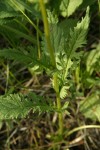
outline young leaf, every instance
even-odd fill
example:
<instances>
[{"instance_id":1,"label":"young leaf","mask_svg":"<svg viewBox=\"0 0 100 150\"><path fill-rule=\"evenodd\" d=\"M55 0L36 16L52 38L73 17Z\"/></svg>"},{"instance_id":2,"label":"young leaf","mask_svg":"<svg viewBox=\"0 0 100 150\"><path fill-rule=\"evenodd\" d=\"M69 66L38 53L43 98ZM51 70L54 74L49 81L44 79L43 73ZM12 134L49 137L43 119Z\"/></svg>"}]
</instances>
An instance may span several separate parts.
<instances>
[{"instance_id":1,"label":"young leaf","mask_svg":"<svg viewBox=\"0 0 100 150\"><path fill-rule=\"evenodd\" d=\"M60 98L63 99L67 96L67 90L70 88L67 86L63 86L60 91Z\"/></svg>"}]
</instances>

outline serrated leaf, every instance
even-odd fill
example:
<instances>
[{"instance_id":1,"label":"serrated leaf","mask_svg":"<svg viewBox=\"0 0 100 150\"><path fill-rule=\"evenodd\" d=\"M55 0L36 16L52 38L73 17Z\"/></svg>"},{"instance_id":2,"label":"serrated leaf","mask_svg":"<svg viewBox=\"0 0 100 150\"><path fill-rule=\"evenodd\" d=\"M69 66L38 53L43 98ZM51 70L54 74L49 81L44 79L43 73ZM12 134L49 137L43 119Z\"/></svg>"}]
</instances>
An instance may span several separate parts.
<instances>
[{"instance_id":1,"label":"serrated leaf","mask_svg":"<svg viewBox=\"0 0 100 150\"><path fill-rule=\"evenodd\" d=\"M32 61L32 57L30 57L26 55L22 52L18 50L12 49L2 49L4 50L0 50L0 57L4 57L9 59L16 60L23 63L31 63Z\"/></svg>"},{"instance_id":2,"label":"serrated leaf","mask_svg":"<svg viewBox=\"0 0 100 150\"><path fill-rule=\"evenodd\" d=\"M62 86L61 90L60 91L60 98L63 99L67 96L67 90L70 88L67 86Z\"/></svg>"},{"instance_id":3,"label":"serrated leaf","mask_svg":"<svg viewBox=\"0 0 100 150\"><path fill-rule=\"evenodd\" d=\"M83 46L83 44L86 44L86 35L88 30L89 22L89 7L88 7L86 12L86 16L83 18L81 22L78 22L76 28L75 26L73 31L71 28L70 33L70 35L68 39L67 38L67 43L66 47L65 52L67 56L66 67L64 77L65 80L68 74L68 70L73 66L69 64L72 64L69 62L75 62L73 63L75 67L75 63L77 64L78 61L75 60L79 60L81 55L81 53L80 52L76 52L77 49Z\"/></svg>"},{"instance_id":4,"label":"serrated leaf","mask_svg":"<svg viewBox=\"0 0 100 150\"><path fill-rule=\"evenodd\" d=\"M60 51L63 51L64 49L64 38L62 30L59 26L58 28L58 25L54 24L55 25L50 25L50 37L52 46L55 52L56 53ZM48 55L48 49L46 40L44 36L43 37L41 44L43 52L47 55Z\"/></svg>"},{"instance_id":5,"label":"serrated leaf","mask_svg":"<svg viewBox=\"0 0 100 150\"><path fill-rule=\"evenodd\" d=\"M100 122L100 94L98 90L96 93L95 91L95 93L91 95L87 98L81 102L80 103L80 110L83 115L87 118L89 118L93 120L99 120Z\"/></svg>"},{"instance_id":6,"label":"serrated leaf","mask_svg":"<svg viewBox=\"0 0 100 150\"><path fill-rule=\"evenodd\" d=\"M70 29L72 29L72 31L77 24L78 19L77 21L77 19L66 18L68 19L64 19L64 21L60 22L58 25L60 29L62 29L65 39L66 37L66 40L70 32Z\"/></svg>"},{"instance_id":7,"label":"serrated leaf","mask_svg":"<svg viewBox=\"0 0 100 150\"><path fill-rule=\"evenodd\" d=\"M76 53L74 53L77 49L78 48L82 47L84 43L85 45L86 43L86 35L88 31L89 21L90 21L89 16L89 8L88 6L86 13L86 15L83 19L82 17L82 21L77 23L77 25L78 26L74 27L74 30L70 30L70 36L68 41L67 42L67 47L66 52L69 58L70 56L70 58Z\"/></svg>"},{"instance_id":8,"label":"serrated leaf","mask_svg":"<svg viewBox=\"0 0 100 150\"><path fill-rule=\"evenodd\" d=\"M64 54L65 56L65 52L64 52L66 40L69 34L71 28L72 30L76 24L77 21L72 19L69 19L64 22L58 23L56 22L58 22L57 19L54 18L52 13L50 11L48 14L49 21L50 31L50 35L51 43L55 53L55 57L57 64L57 68L59 71L59 68L64 68L65 60L67 58L64 58L64 61L62 58ZM48 60L50 60L48 52L48 49L45 37L43 35L43 38L41 44L43 52L46 57L48 57ZM61 60L61 61L58 60Z\"/></svg>"},{"instance_id":9,"label":"serrated leaf","mask_svg":"<svg viewBox=\"0 0 100 150\"><path fill-rule=\"evenodd\" d=\"M0 119L11 119L21 117L25 117L28 113L31 108L32 103L31 102L26 100L26 98L24 102L21 102L21 96L20 96L17 94L11 94L8 96L0 96Z\"/></svg>"},{"instance_id":10,"label":"serrated leaf","mask_svg":"<svg viewBox=\"0 0 100 150\"><path fill-rule=\"evenodd\" d=\"M34 93L30 93L29 95L25 96L21 94L12 94L5 96L0 96L0 119L6 119L21 118L25 117L29 112L30 110L34 110L32 111L34 112L38 111L39 113L44 112L52 111L53 109L53 107L46 102L43 97L39 96L38 96Z\"/></svg>"},{"instance_id":11,"label":"serrated leaf","mask_svg":"<svg viewBox=\"0 0 100 150\"><path fill-rule=\"evenodd\" d=\"M42 55L42 59L39 60L38 57L37 49L31 46L29 46L25 48L21 47L16 48L18 49L10 49L12 48L0 50L0 55L1 59L3 57L11 60L15 60L21 63L22 63L28 67L33 68L31 67L38 66L39 69L36 71L42 71L42 69L47 69L47 70L51 68L52 67L48 58L49 57L44 57L46 56Z\"/></svg>"},{"instance_id":12,"label":"serrated leaf","mask_svg":"<svg viewBox=\"0 0 100 150\"><path fill-rule=\"evenodd\" d=\"M58 19L57 15L56 15L52 12L49 10L47 10L47 16L49 25L50 24L57 24L58 23Z\"/></svg>"}]
</instances>

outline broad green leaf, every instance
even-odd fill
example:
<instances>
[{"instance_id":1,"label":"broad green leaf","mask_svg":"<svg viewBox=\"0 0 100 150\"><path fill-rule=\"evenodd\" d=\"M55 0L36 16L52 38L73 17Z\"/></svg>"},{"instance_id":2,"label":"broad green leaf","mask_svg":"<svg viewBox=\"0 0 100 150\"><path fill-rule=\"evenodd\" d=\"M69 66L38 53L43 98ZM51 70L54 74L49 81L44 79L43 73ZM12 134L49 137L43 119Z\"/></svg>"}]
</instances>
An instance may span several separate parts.
<instances>
[{"instance_id":1,"label":"broad green leaf","mask_svg":"<svg viewBox=\"0 0 100 150\"><path fill-rule=\"evenodd\" d=\"M63 52L65 48L66 39L68 38L70 31L70 30L74 30L73 29L76 24L76 20L71 19L67 19L66 21L59 23L55 25L53 25L51 24L50 28L51 36L50 34L51 38L51 42L53 47L55 51L55 53L59 53L60 56L60 53L59 52L63 53Z\"/></svg>"},{"instance_id":2,"label":"broad green leaf","mask_svg":"<svg viewBox=\"0 0 100 150\"><path fill-rule=\"evenodd\" d=\"M87 118L89 118L93 120L99 120L100 122L100 95L99 91L97 91L91 95L84 100L80 102L80 110L83 115Z\"/></svg>"},{"instance_id":3,"label":"broad green leaf","mask_svg":"<svg viewBox=\"0 0 100 150\"><path fill-rule=\"evenodd\" d=\"M72 18L68 19L69 18L65 19L63 20L65 21L60 22L58 26L59 26L60 30L61 28L63 32L65 38L67 39L70 32L70 29L72 29L72 31L77 24L78 19L77 21L77 19L70 19Z\"/></svg>"},{"instance_id":4,"label":"broad green leaf","mask_svg":"<svg viewBox=\"0 0 100 150\"><path fill-rule=\"evenodd\" d=\"M66 17L67 15L68 17L68 7L70 0L62 0L60 5L60 9L62 16Z\"/></svg>"},{"instance_id":5,"label":"broad green leaf","mask_svg":"<svg viewBox=\"0 0 100 150\"><path fill-rule=\"evenodd\" d=\"M62 16L66 17L67 15L67 17L73 14L78 7L82 4L83 0L62 0L61 3L60 8Z\"/></svg>"},{"instance_id":6,"label":"broad green leaf","mask_svg":"<svg viewBox=\"0 0 100 150\"><path fill-rule=\"evenodd\" d=\"M50 37L52 46L55 52L55 55L60 55L60 51L62 54L64 50L64 48L66 41L65 41L69 35L70 29L73 29L76 24L77 20L69 19L64 21L60 23L56 23L58 22L56 18L52 17L54 16L50 14L52 13L48 13L49 24L50 28ZM47 55L48 55L48 49L45 37L43 35L43 38L41 44L43 52Z\"/></svg>"}]
</instances>

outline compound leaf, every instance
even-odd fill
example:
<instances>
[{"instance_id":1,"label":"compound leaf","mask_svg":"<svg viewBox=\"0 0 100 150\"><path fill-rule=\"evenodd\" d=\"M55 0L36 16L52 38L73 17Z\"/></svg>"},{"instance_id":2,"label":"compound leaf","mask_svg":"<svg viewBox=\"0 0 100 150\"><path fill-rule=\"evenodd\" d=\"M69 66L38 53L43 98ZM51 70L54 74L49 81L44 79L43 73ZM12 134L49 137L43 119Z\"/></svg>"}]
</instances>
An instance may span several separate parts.
<instances>
[{"instance_id":1,"label":"compound leaf","mask_svg":"<svg viewBox=\"0 0 100 150\"><path fill-rule=\"evenodd\" d=\"M25 96L21 94L12 94L5 96L0 96L0 119L7 119L20 118L24 117L28 114L30 110L33 110L33 112L37 112L38 111L39 113L51 111L53 110L53 107L49 104L47 103L43 97L39 96L38 97L35 93L31 93L26 96Z\"/></svg>"}]
</instances>

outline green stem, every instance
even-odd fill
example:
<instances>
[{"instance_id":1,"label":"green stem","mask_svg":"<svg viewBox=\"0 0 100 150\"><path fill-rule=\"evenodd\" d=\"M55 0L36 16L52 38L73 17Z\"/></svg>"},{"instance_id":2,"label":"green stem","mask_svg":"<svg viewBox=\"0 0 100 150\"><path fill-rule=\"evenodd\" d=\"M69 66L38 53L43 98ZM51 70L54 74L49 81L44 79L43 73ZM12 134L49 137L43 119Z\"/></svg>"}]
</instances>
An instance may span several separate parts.
<instances>
[{"instance_id":1,"label":"green stem","mask_svg":"<svg viewBox=\"0 0 100 150\"><path fill-rule=\"evenodd\" d=\"M59 91L58 81L58 77L57 74L54 74L53 79L54 77L54 88L56 92L57 108L59 112L58 116L59 120L59 135L62 135L63 131L63 116L61 111L60 111L62 106L61 105L61 101Z\"/></svg>"},{"instance_id":2,"label":"green stem","mask_svg":"<svg viewBox=\"0 0 100 150\"><path fill-rule=\"evenodd\" d=\"M45 6L43 0L39 0L40 5L41 9L42 17L43 17L44 29L46 39L49 53L50 55L51 62L54 68L56 68L56 62L55 57L54 50L51 44L50 35L49 26L47 18ZM53 77L54 83L54 87L56 94L57 107L59 111L58 117L59 119L59 135L62 135L63 129L63 116L61 110L60 112L61 108L61 101L59 93L59 86L57 73L54 73Z\"/></svg>"},{"instance_id":3,"label":"green stem","mask_svg":"<svg viewBox=\"0 0 100 150\"><path fill-rule=\"evenodd\" d=\"M57 106L58 111L59 110L58 118L59 116L59 134L62 135L63 131L63 116L61 111L60 111L62 106L61 105L61 101L59 91L58 78L57 74L55 73L53 77L54 79L54 88L56 92Z\"/></svg>"},{"instance_id":4,"label":"green stem","mask_svg":"<svg viewBox=\"0 0 100 150\"><path fill-rule=\"evenodd\" d=\"M43 0L39 0L40 4L41 11L43 19L44 25L44 30L47 43L48 49L50 56L51 61L53 66L56 67L56 63L54 53L54 51L51 44L50 35L49 26L47 18L45 6Z\"/></svg>"}]
</instances>

